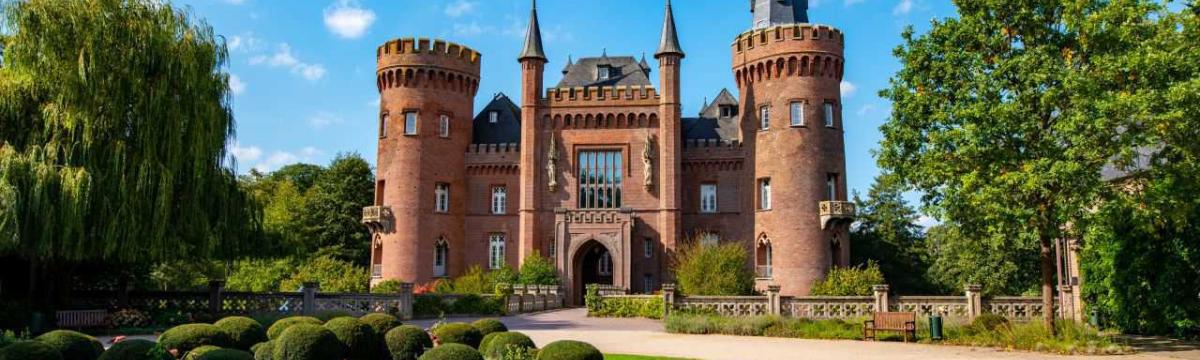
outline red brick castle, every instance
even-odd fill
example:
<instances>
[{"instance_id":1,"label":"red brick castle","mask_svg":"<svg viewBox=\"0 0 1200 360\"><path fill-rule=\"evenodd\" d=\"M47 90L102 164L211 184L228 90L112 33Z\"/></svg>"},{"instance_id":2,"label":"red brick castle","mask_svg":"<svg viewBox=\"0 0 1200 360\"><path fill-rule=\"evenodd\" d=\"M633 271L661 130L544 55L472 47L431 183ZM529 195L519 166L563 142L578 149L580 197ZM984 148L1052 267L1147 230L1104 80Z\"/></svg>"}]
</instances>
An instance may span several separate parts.
<instances>
[{"instance_id":1,"label":"red brick castle","mask_svg":"<svg viewBox=\"0 0 1200 360\"><path fill-rule=\"evenodd\" d=\"M377 49L377 84L381 98L376 205L364 209L364 222L373 230L372 261L374 282L391 279L420 283L458 275L474 264L485 268L516 267L534 252L553 259L572 298L579 298L585 283L611 284L635 292L652 292L671 279L668 257L686 241L743 244L750 254L760 284L780 284L784 295L803 295L833 267L849 263L848 228L855 211L847 200L840 84L843 73L843 33L832 27L808 23L806 0L753 0L750 5L754 20L752 29L736 36L731 47L738 96L724 90L694 118L680 113L680 68L684 58L669 0L653 68L645 58L605 55L566 61L561 82L548 88L543 83L546 65L535 3L519 63L523 81L519 105L501 94L477 114L472 104L479 87L481 54L469 48L445 41L407 38L390 41Z\"/></svg>"}]
</instances>

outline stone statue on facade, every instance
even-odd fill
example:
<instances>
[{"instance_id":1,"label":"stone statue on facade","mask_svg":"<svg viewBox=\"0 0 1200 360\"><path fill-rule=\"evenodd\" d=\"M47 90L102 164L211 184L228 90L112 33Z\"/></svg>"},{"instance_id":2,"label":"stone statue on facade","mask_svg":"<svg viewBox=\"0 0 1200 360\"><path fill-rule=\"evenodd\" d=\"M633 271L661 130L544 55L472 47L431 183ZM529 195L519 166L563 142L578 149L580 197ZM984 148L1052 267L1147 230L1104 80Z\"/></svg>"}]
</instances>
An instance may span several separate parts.
<instances>
[{"instance_id":1,"label":"stone statue on facade","mask_svg":"<svg viewBox=\"0 0 1200 360\"><path fill-rule=\"evenodd\" d=\"M654 186L654 180L653 162L656 156L656 153L653 136L648 134L645 141L645 145L642 154L642 161L644 165L644 186L647 191L651 191Z\"/></svg>"},{"instance_id":2,"label":"stone statue on facade","mask_svg":"<svg viewBox=\"0 0 1200 360\"><path fill-rule=\"evenodd\" d=\"M558 187L557 178L557 162L559 158L559 153L557 147L555 138L551 136L548 148L546 169L548 178L548 188L550 192L556 192Z\"/></svg>"}]
</instances>

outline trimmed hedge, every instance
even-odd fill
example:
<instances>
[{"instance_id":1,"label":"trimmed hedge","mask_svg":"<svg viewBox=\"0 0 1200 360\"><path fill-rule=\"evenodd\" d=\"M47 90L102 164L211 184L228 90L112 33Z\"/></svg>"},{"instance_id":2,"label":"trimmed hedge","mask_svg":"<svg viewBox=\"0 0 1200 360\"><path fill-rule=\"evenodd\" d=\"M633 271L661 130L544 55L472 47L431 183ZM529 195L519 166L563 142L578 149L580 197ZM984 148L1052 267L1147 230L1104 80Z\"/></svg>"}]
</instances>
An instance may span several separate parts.
<instances>
[{"instance_id":1,"label":"trimmed hedge","mask_svg":"<svg viewBox=\"0 0 1200 360\"><path fill-rule=\"evenodd\" d=\"M54 348L46 344L39 341L22 341L0 348L0 360L24 360L28 359L49 360L63 360L62 355Z\"/></svg>"},{"instance_id":2,"label":"trimmed hedge","mask_svg":"<svg viewBox=\"0 0 1200 360\"><path fill-rule=\"evenodd\" d=\"M255 360L254 356L248 352L240 350L227 348L220 348L203 353L194 359L196 360Z\"/></svg>"},{"instance_id":3,"label":"trimmed hedge","mask_svg":"<svg viewBox=\"0 0 1200 360\"><path fill-rule=\"evenodd\" d=\"M197 347L188 352L184 355L183 360L198 360L202 356L208 353L222 349L221 347L209 345Z\"/></svg>"},{"instance_id":4,"label":"trimmed hedge","mask_svg":"<svg viewBox=\"0 0 1200 360\"><path fill-rule=\"evenodd\" d=\"M663 299L660 295L653 297L613 297L593 298L587 305L589 317L638 317L654 319L661 319L664 313L665 308Z\"/></svg>"},{"instance_id":5,"label":"trimmed hedge","mask_svg":"<svg viewBox=\"0 0 1200 360\"><path fill-rule=\"evenodd\" d=\"M371 313L358 318L364 323L371 327L377 334L382 335L386 334L389 331L394 328L402 325L402 322L396 317L392 315L384 313Z\"/></svg>"},{"instance_id":6,"label":"trimmed hedge","mask_svg":"<svg viewBox=\"0 0 1200 360\"><path fill-rule=\"evenodd\" d=\"M484 360L480 352L473 348L462 344L452 343L439 346L428 351L419 358L419 360Z\"/></svg>"},{"instance_id":7,"label":"trimmed hedge","mask_svg":"<svg viewBox=\"0 0 1200 360\"><path fill-rule=\"evenodd\" d=\"M254 356L255 360L274 360L274 347L275 341L271 340L269 341L263 342L255 345L252 349Z\"/></svg>"},{"instance_id":8,"label":"trimmed hedge","mask_svg":"<svg viewBox=\"0 0 1200 360\"><path fill-rule=\"evenodd\" d=\"M470 324L480 331L481 335L486 336L492 333L499 332L504 332L508 331L507 326L497 319L480 319Z\"/></svg>"},{"instance_id":9,"label":"trimmed hedge","mask_svg":"<svg viewBox=\"0 0 1200 360\"><path fill-rule=\"evenodd\" d=\"M268 339L273 340L277 339L286 329L294 325L301 324L322 325L323 322L317 318L305 316L294 316L281 319L272 324L267 331Z\"/></svg>"},{"instance_id":10,"label":"trimmed hedge","mask_svg":"<svg viewBox=\"0 0 1200 360\"><path fill-rule=\"evenodd\" d=\"M38 336L35 340L50 346L59 352L64 360L96 360L104 351L103 345L96 339L88 335L79 332L68 330L54 330Z\"/></svg>"},{"instance_id":11,"label":"trimmed hedge","mask_svg":"<svg viewBox=\"0 0 1200 360\"><path fill-rule=\"evenodd\" d=\"M275 341L272 360L315 360L340 359L344 356L342 345L331 331L319 325L301 323L288 327Z\"/></svg>"},{"instance_id":12,"label":"trimmed hedge","mask_svg":"<svg viewBox=\"0 0 1200 360\"><path fill-rule=\"evenodd\" d=\"M110 348L100 355L99 360L174 360L174 358L163 348L153 341L137 339L123 341L113 344Z\"/></svg>"},{"instance_id":13,"label":"trimmed hedge","mask_svg":"<svg viewBox=\"0 0 1200 360\"><path fill-rule=\"evenodd\" d=\"M348 360L372 360L379 355L381 347L377 333L369 326L356 318L350 317L340 317L327 321L324 327L332 332L341 344Z\"/></svg>"},{"instance_id":14,"label":"trimmed hedge","mask_svg":"<svg viewBox=\"0 0 1200 360\"><path fill-rule=\"evenodd\" d=\"M198 347L206 345L212 345L220 347L230 347L231 341L226 333L216 326L211 324L185 324L170 329L165 332L159 337L158 342L166 349L170 350L174 349L182 353L188 352Z\"/></svg>"},{"instance_id":15,"label":"trimmed hedge","mask_svg":"<svg viewBox=\"0 0 1200 360\"><path fill-rule=\"evenodd\" d=\"M432 331L434 336L439 340L440 344L456 343L466 345L476 349L479 346L483 336L479 330L469 324L463 323L449 323L437 327Z\"/></svg>"},{"instance_id":16,"label":"trimmed hedge","mask_svg":"<svg viewBox=\"0 0 1200 360\"><path fill-rule=\"evenodd\" d=\"M231 348L243 350L248 350L254 345L268 340L265 328L256 320L246 317L226 317L213 324L222 330L231 340Z\"/></svg>"},{"instance_id":17,"label":"trimmed hedge","mask_svg":"<svg viewBox=\"0 0 1200 360\"><path fill-rule=\"evenodd\" d=\"M485 336L481 342L480 351L485 358L490 359L501 359L507 354L510 346L515 347L529 349L536 349L535 343L525 334L518 332L506 332L494 332Z\"/></svg>"},{"instance_id":18,"label":"trimmed hedge","mask_svg":"<svg viewBox=\"0 0 1200 360\"><path fill-rule=\"evenodd\" d=\"M432 348L433 344L429 335L422 329L418 327L410 325L403 325L394 328L386 333L384 338L387 350L392 360L416 360L424 353L427 348Z\"/></svg>"},{"instance_id":19,"label":"trimmed hedge","mask_svg":"<svg viewBox=\"0 0 1200 360\"><path fill-rule=\"evenodd\" d=\"M558 340L547 345L538 352L537 360L604 360L603 354L593 346L584 342L569 340Z\"/></svg>"}]
</instances>

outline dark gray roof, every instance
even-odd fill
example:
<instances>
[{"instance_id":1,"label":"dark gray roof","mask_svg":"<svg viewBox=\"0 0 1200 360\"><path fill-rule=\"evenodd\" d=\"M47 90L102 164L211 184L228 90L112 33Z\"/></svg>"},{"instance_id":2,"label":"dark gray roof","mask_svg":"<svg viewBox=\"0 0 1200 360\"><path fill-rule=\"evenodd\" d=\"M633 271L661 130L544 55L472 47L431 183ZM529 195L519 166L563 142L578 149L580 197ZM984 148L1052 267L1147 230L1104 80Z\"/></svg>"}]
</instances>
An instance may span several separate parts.
<instances>
[{"instance_id":1,"label":"dark gray roof","mask_svg":"<svg viewBox=\"0 0 1200 360\"><path fill-rule=\"evenodd\" d=\"M679 55L681 57L686 56L680 46L671 4L670 0L667 0L663 26L661 34L660 43L657 51L655 55L656 57L669 54Z\"/></svg>"},{"instance_id":2,"label":"dark gray roof","mask_svg":"<svg viewBox=\"0 0 1200 360\"><path fill-rule=\"evenodd\" d=\"M491 102L482 109L473 120L473 144L495 144L520 143L521 109L503 93L497 93ZM489 113L493 111L497 112L498 121L492 124L489 120Z\"/></svg>"},{"instance_id":3,"label":"dark gray roof","mask_svg":"<svg viewBox=\"0 0 1200 360\"><path fill-rule=\"evenodd\" d=\"M651 85L649 77L650 68L641 66L635 58L630 56L611 57L605 56L600 57L582 58L567 67L563 76L557 87L578 87L611 86L617 85L622 86L647 86ZM598 80L598 70L599 66L607 66L613 69L608 80Z\"/></svg>"},{"instance_id":4,"label":"dark gray roof","mask_svg":"<svg viewBox=\"0 0 1200 360\"><path fill-rule=\"evenodd\" d=\"M707 104L698 118L682 118L682 126L685 140L705 140L709 139L728 140L740 140L740 131L738 117L736 111L739 101L727 89L723 89L717 96L711 104ZM735 112L729 116L722 116L720 110L722 106L732 107Z\"/></svg>"},{"instance_id":5,"label":"dark gray roof","mask_svg":"<svg viewBox=\"0 0 1200 360\"><path fill-rule=\"evenodd\" d=\"M523 49L518 58L519 61L532 58L535 59L547 60L542 44L539 24L536 7L536 0L532 0L532 5L530 18L525 40Z\"/></svg>"},{"instance_id":6,"label":"dark gray roof","mask_svg":"<svg viewBox=\"0 0 1200 360\"><path fill-rule=\"evenodd\" d=\"M807 11L808 7L808 0L751 0L751 11L753 15L753 21L752 25L755 29L787 24L804 23L809 23Z\"/></svg>"}]
</instances>

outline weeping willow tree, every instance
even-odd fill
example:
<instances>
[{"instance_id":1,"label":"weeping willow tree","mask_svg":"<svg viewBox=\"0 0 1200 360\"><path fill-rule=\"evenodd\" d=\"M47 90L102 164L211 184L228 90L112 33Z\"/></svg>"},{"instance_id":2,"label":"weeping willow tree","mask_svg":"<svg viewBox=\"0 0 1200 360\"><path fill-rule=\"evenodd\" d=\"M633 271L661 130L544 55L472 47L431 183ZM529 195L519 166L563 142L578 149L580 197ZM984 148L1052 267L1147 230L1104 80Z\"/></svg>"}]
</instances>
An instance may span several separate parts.
<instances>
[{"instance_id":1,"label":"weeping willow tree","mask_svg":"<svg viewBox=\"0 0 1200 360\"><path fill-rule=\"evenodd\" d=\"M261 217L249 197L241 191L226 161L226 145L234 130L226 72L227 50L207 24L156 0L30 0L3 2L3 65L0 69L0 254L15 255L36 264L68 264L85 262L142 263L181 258L230 257L257 249Z\"/></svg>"}]
</instances>

